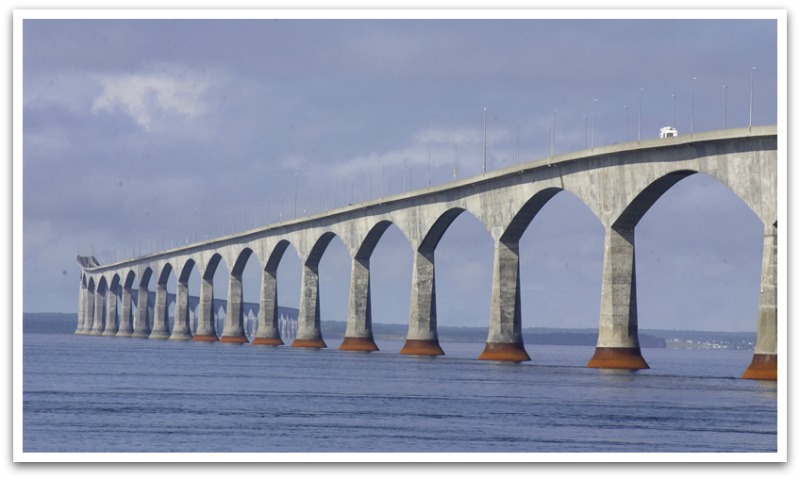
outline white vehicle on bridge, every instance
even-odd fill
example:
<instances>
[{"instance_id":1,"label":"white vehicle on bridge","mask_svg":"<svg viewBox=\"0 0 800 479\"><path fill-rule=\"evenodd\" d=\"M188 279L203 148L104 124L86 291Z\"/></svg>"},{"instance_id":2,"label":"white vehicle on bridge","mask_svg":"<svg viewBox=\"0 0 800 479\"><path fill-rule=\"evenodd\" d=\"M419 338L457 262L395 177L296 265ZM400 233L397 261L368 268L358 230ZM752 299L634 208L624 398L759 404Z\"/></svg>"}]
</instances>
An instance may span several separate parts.
<instances>
[{"instance_id":1,"label":"white vehicle on bridge","mask_svg":"<svg viewBox=\"0 0 800 479\"><path fill-rule=\"evenodd\" d=\"M674 137L678 136L678 132L676 128L670 126L666 126L660 129L660 131L659 138L663 138Z\"/></svg>"}]
</instances>

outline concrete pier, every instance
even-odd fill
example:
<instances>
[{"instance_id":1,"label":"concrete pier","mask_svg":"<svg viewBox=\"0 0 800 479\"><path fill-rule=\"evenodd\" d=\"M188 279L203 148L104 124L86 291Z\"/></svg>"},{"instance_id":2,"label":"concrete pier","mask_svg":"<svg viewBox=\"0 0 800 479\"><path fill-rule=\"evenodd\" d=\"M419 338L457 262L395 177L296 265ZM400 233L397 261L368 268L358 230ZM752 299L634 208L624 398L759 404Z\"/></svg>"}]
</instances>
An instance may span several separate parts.
<instances>
[{"instance_id":1,"label":"concrete pier","mask_svg":"<svg viewBox=\"0 0 800 479\"><path fill-rule=\"evenodd\" d=\"M279 321L277 298L277 261L275 263L266 267L262 274L262 282L261 293L259 302L258 325L255 337L251 343L255 344L273 346L279 346L284 344L281 338L278 321Z\"/></svg>"},{"instance_id":2,"label":"concrete pier","mask_svg":"<svg viewBox=\"0 0 800 479\"><path fill-rule=\"evenodd\" d=\"M213 291L213 271L208 278L208 272L201 278L200 287L200 294L198 307L198 318L196 331L192 339L196 341L217 341L215 314Z\"/></svg>"},{"instance_id":3,"label":"concrete pier","mask_svg":"<svg viewBox=\"0 0 800 479\"><path fill-rule=\"evenodd\" d=\"M120 308L119 324L118 331L116 335L118 337L130 337L133 333L132 303L131 290L129 285L124 285L122 289L122 294Z\"/></svg>"},{"instance_id":4,"label":"concrete pier","mask_svg":"<svg viewBox=\"0 0 800 479\"><path fill-rule=\"evenodd\" d=\"M296 338L291 345L292 347L313 348L326 348L327 346L322 337L320 322L319 284L318 267L318 262L314 261L308 261L302 266L301 289L301 293L298 317L298 328Z\"/></svg>"},{"instance_id":5,"label":"concrete pier","mask_svg":"<svg viewBox=\"0 0 800 479\"><path fill-rule=\"evenodd\" d=\"M116 291L118 287L118 283L107 290L106 297L106 315L105 326L103 332L103 336L116 336L118 330L117 295Z\"/></svg>"},{"instance_id":6,"label":"concrete pier","mask_svg":"<svg viewBox=\"0 0 800 479\"><path fill-rule=\"evenodd\" d=\"M517 241L505 242L497 239L494 250L494 261L488 337L486 346L478 358L484 360L509 361L515 362L528 361L530 357L524 348L522 331L519 258L519 246Z\"/></svg>"},{"instance_id":7,"label":"concrete pier","mask_svg":"<svg viewBox=\"0 0 800 479\"><path fill-rule=\"evenodd\" d=\"M372 326L369 257L356 258L352 259L348 314L345 337L338 349L352 351L377 351L378 348L374 340Z\"/></svg>"},{"instance_id":8,"label":"concrete pier","mask_svg":"<svg viewBox=\"0 0 800 479\"><path fill-rule=\"evenodd\" d=\"M229 277L229 281L227 305L227 310L222 335L220 339L221 342L236 343L247 343L248 341L244 330L243 317L243 303L242 280L240 272L232 271Z\"/></svg>"},{"instance_id":9,"label":"concrete pier","mask_svg":"<svg viewBox=\"0 0 800 479\"><path fill-rule=\"evenodd\" d=\"M147 302L149 292L145 283L139 287L137 298L137 301L133 327L132 337L137 338L148 338L150 334L149 309Z\"/></svg>"},{"instance_id":10,"label":"concrete pier","mask_svg":"<svg viewBox=\"0 0 800 479\"><path fill-rule=\"evenodd\" d=\"M771 225L765 229L761 274L761 285L757 329L757 338L754 350L754 355L751 363L742 375L743 379L772 380L777 380L777 354L778 350L777 339L777 228Z\"/></svg>"},{"instance_id":11,"label":"concrete pier","mask_svg":"<svg viewBox=\"0 0 800 479\"><path fill-rule=\"evenodd\" d=\"M168 339L170 335L168 320L168 311L166 298L167 294L166 283L158 283L156 289L156 294L153 321L153 325L149 337L151 339Z\"/></svg>"},{"instance_id":12,"label":"concrete pier","mask_svg":"<svg viewBox=\"0 0 800 479\"><path fill-rule=\"evenodd\" d=\"M415 251L412 273L411 300L409 318L409 326L407 339L399 354L436 356L445 354L438 342L436 307L435 278L434 249L421 247Z\"/></svg>"},{"instance_id":13,"label":"concrete pier","mask_svg":"<svg viewBox=\"0 0 800 479\"><path fill-rule=\"evenodd\" d=\"M175 313L172 331L169 337L170 340L192 340L188 303L188 284L179 279L176 286Z\"/></svg>"},{"instance_id":14,"label":"concrete pier","mask_svg":"<svg viewBox=\"0 0 800 479\"><path fill-rule=\"evenodd\" d=\"M597 346L594 355L586 366L590 368L637 369L649 369L648 365L642 356L638 339L638 322L636 296L636 279L634 229L617 229L613 228L606 228L605 237L599 329Z\"/></svg>"},{"instance_id":15,"label":"concrete pier","mask_svg":"<svg viewBox=\"0 0 800 479\"><path fill-rule=\"evenodd\" d=\"M102 335L104 328L104 315L105 311L104 307L105 295L105 289L101 290L99 284L94 295L93 320L92 327L90 334L93 335Z\"/></svg>"}]
</instances>

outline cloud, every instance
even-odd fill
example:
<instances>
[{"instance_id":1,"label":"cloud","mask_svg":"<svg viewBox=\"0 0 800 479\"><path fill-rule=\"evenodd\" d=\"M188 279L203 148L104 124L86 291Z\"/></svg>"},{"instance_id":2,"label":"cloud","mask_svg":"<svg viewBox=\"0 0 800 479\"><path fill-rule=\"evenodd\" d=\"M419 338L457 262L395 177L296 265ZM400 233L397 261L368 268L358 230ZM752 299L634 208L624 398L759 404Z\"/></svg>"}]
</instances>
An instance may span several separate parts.
<instances>
[{"instance_id":1,"label":"cloud","mask_svg":"<svg viewBox=\"0 0 800 479\"><path fill-rule=\"evenodd\" d=\"M103 111L112 112L119 111L133 119L140 127L149 132L168 129L173 121L190 121L203 115L207 109L207 94L218 81L214 76L173 65L159 64L144 72L129 74L103 74L95 75L95 79L103 86L102 94L94 99L92 106L92 114Z\"/></svg>"}]
</instances>

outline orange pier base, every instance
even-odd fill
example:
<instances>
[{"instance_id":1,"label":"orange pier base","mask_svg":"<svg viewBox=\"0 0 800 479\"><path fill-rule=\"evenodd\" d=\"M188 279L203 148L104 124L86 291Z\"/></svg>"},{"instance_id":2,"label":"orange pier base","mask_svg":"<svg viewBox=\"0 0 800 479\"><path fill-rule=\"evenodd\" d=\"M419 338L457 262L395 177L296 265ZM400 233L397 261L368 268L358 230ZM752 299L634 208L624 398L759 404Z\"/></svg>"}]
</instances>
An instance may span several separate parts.
<instances>
[{"instance_id":1,"label":"orange pier base","mask_svg":"<svg viewBox=\"0 0 800 479\"><path fill-rule=\"evenodd\" d=\"M478 358L480 360L485 360L504 361L515 362L530 361L530 357L525 350L523 343L503 343L487 342L485 348Z\"/></svg>"},{"instance_id":2,"label":"orange pier base","mask_svg":"<svg viewBox=\"0 0 800 479\"><path fill-rule=\"evenodd\" d=\"M291 347L304 348L312 348L319 349L327 347L326 343L321 339L296 339L292 342Z\"/></svg>"},{"instance_id":3,"label":"orange pier base","mask_svg":"<svg viewBox=\"0 0 800 479\"><path fill-rule=\"evenodd\" d=\"M399 354L408 355L437 356L444 355L444 352L436 339L432 340L415 340L407 339Z\"/></svg>"},{"instance_id":4,"label":"orange pier base","mask_svg":"<svg viewBox=\"0 0 800 479\"><path fill-rule=\"evenodd\" d=\"M379 349L372 338L349 337L345 337L338 349L345 351L362 351L367 352L378 351Z\"/></svg>"},{"instance_id":5,"label":"orange pier base","mask_svg":"<svg viewBox=\"0 0 800 479\"><path fill-rule=\"evenodd\" d=\"M260 345L277 346L284 345L284 342L279 338L261 338L255 337L251 344L256 345Z\"/></svg>"},{"instance_id":6,"label":"orange pier base","mask_svg":"<svg viewBox=\"0 0 800 479\"><path fill-rule=\"evenodd\" d=\"M644 369L649 369L649 366L642 356L640 348L596 347L595 353L585 367L591 368L622 369L633 370Z\"/></svg>"},{"instance_id":7,"label":"orange pier base","mask_svg":"<svg viewBox=\"0 0 800 479\"><path fill-rule=\"evenodd\" d=\"M224 337L220 338L220 342L227 343L248 343L247 337L243 336L222 336Z\"/></svg>"},{"instance_id":8,"label":"orange pier base","mask_svg":"<svg viewBox=\"0 0 800 479\"><path fill-rule=\"evenodd\" d=\"M204 341L209 342L218 341L218 338L214 335L196 335L194 336L193 336L192 340L197 341Z\"/></svg>"},{"instance_id":9,"label":"orange pier base","mask_svg":"<svg viewBox=\"0 0 800 479\"><path fill-rule=\"evenodd\" d=\"M773 354L754 354L752 361L742 376L742 379L762 380L777 381L777 355Z\"/></svg>"}]
</instances>

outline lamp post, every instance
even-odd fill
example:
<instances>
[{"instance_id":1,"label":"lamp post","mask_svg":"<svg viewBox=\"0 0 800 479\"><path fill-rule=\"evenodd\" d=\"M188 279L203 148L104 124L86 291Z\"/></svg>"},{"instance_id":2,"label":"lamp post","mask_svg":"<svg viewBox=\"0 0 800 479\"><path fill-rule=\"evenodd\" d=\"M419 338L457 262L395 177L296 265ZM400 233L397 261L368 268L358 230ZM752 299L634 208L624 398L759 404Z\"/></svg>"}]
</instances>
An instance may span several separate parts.
<instances>
[{"instance_id":1,"label":"lamp post","mask_svg":"<svg viewBox=\"0 0 800 479\"><path fill-rule=\"evenodd\" d=\"M756 69L756 67L752 67L751 71L750 80L750 87L749 110L749 119L748 128L752 128L752 118L753 96L753 76L754 72Z\"/></svg>"},{"instance_id":2,"label":"lamp post","mask_svg":"<svg viewBox=\"0 0 800 479\"><path fill-rule=\"evenodd\" d=\"M297 216L296 201L297 203L297 173L295 173L294 176L294 186L293 207L293 217L296 218Z\"/></svg>"},{"instance_id":3,"label":"lamp post","mask_svg":"<svg viewBox=\"0 0 800 479\"><path fill-rule=\"evenodd\" d=\"M641 141L641 117L642 97L642 93L644 90L644 88L640 88L639 92L638 105L638 126L637 141Z\"/></svg>"},{"instance_id":4,"label":"lamp post","mask_svg":"<svg viewBox=\"0 0 800 479\"><path fill-rule=\"evenodd\" d=\"M486 138L486 113L487 109L488 108L484 107L484 122L483 155L483 173L485 176L486 170L486 155L487 151Z\"/></svg>"},{"instance_id":5,"label":"lamp post","mask_svg":"<svg viewBox=\"0 0 800 479\"><path fill-rule=\"evenodd\" d=\"M594 148L594 120L595 110L597 110L597 98L595 98L593 103L592 101L592 148Z\"/></svg>"},{"instance_id":6,"label":"lamp post","mask_svg":"<svg viewBox=\"0 0 800 479\"><path fill-rule=\"evenodd\" d=\"M727 85L722 85L722 87L724 91L724 128L727 129Z\"/></svg>"},{"instance_id":7,"label":"lamp post","mask_svg":"<svg viewBox=\"0 0 800 479\"><path fill-rule=\"evenodd\" d=\"M519 164L519 150L520 132L521 120L518 120L518 128L516 140L516 163Z\"/></svg>"},{"instance_id":8,"label":"lamp post","mask_svg":"<svg viewBox=\"0 0 800 479\"><path fill-rule=\"evenodd\" d=\"M553 155L557 154L556 153L556 123L557 109L554 109L553 120Z\"/></svg>"},{"instance_id":9,"label":"lamp post","mask_svg":"<svg viewBox=\"0 0 800 479\"><path fill-rule=\"evenodd\" d=\"M698 77L693 77L692 79L691 102L691 116L690 129L690 133L693 133L694 129L694 110L695 88L695 81Z\"/></svg>"},{"instance_id":10,"label":"lamp post","mask_svg":"<svg viewBox=\"0 0 800 479\"><path fill-rule=\"evenodd\" d=\"M584 125L584 144L583 146L585 150L587 146L588 127L588 124L587 117L583 115Z\"/></svg>"}]
</instances>

